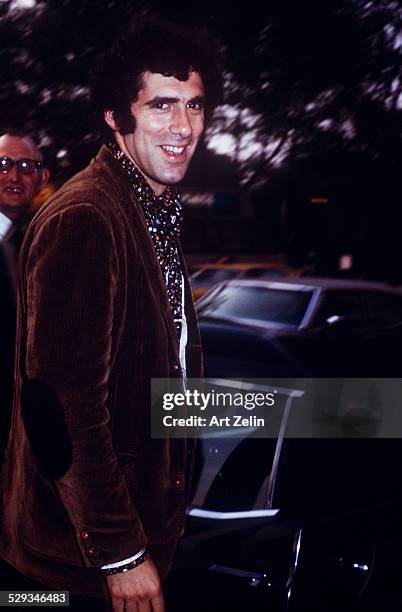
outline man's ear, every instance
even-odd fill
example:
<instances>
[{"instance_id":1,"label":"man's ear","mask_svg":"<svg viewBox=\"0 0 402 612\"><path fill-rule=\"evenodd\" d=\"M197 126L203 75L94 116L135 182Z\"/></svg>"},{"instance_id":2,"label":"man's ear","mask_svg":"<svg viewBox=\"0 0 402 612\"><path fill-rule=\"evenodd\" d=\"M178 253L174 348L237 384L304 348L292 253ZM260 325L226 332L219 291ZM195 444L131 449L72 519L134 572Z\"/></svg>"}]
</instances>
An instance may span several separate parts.
<instances>
[{"instance_id":1,"label":"man's ear","mask_svg":"<svg viewBox=\"0 0 402 612\"><path fill-rule=\"evenodd\" d=\"M119 131L119 127L116 122L114 117L114 113L112 110L108 109L104 111L104 118L106 122L111 129L115 131Z\"/></svg>"},{"instance_id":2,"label":"man's ear","mask_svg":"<svg viewBox=\"0 0 402 612\"><path fill-rule=\"evenodd\" d=\"M42 168L39 173L38 190L39 192L48 183L50 175L49 170L46 168Z\"/></svg>"}]
</instances>

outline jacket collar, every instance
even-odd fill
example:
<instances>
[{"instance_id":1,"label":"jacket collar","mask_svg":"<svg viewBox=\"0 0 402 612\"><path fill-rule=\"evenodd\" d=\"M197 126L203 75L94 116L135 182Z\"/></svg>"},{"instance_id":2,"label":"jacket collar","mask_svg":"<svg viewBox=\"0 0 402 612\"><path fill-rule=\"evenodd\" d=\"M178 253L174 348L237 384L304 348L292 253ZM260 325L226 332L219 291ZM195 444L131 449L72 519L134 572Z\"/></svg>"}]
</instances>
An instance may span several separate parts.
<instances>
[{"instance_id":1,"label":"jacket collar","mask_svg":"<svg viewBox=\"0 0 402 612\"><path fill-rule=\"evenodd\" d=\"M121 165L113 156L106 146L102 146L97 155L91 163L94 170L98 171L97 166L101 166L102 170L110 177L109 186L115 190L120 206L123 210L128 221L129 229L135 243L138 247L138 253L148 274L151 287L156 297L166 324L167 328L174 350L176 360L179 364L179 343L165 284L151 237L149 233L144 214L141 207L137 201L134 190L130 184L127 175ZM190 297L186 294L186 302Z\"/></svg>"}]
</instances>

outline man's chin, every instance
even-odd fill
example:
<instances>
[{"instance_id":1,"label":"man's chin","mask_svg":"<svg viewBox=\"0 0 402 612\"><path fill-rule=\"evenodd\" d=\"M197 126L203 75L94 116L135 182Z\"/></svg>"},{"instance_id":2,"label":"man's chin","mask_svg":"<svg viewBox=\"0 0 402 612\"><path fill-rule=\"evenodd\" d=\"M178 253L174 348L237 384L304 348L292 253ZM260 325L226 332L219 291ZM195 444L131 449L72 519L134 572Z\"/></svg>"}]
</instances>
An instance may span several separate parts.
<instances>
[{"instance_id":1,"label":"man's chin","mask_svg":"<svg viewBox=\"0 0 402 612\"><path fill-rule=\"evenodd\" d=\"M156 193L162 193L166 187L170 186L174 186L179 183L183 180L187 172L188 164L185 165L181 165L181 167L169 168L158 168L158 172L153 173L145 174L144 175L150 185Z\"/></svg>"},{"instance_id":2,"label":"man's chin","mask_svg":"<svg viewBox=\"0 0 402 612\"><path fill-rule=\"evenodd\" d=\"M166 172L162 180L163 180L163 184L167 186L173 186L181 182L184 178L187 172L188 165L187 167L187 164L185 168L177 168L173 171Z\"/></svg>"}]
</instances>

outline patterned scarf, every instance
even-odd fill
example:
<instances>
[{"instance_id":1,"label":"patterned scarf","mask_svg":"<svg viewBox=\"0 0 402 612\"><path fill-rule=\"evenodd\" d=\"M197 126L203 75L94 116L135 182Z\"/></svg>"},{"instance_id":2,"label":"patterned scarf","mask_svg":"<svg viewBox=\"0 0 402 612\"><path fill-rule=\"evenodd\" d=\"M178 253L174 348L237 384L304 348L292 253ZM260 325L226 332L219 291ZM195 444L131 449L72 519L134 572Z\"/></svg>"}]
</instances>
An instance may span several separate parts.
<instances>
[{"instance_id":1,"label":"patterned scarf","mask_svg":"<svg viewBox=\"0 0 402 612\"><path fill-rule=\"evenodd\" d=\"M169 185L161 195L156 196L144 177L138 169L116 144L111 142L107 146L115 159L120 163L127 175L136 195L137 200L142 208L147 225L166 284L167 292L178 336L180 339L182 314L182 273L177 246L181 228L182 218L182 205L180 197L176 190Z\"/></svg>"}]
</instances>

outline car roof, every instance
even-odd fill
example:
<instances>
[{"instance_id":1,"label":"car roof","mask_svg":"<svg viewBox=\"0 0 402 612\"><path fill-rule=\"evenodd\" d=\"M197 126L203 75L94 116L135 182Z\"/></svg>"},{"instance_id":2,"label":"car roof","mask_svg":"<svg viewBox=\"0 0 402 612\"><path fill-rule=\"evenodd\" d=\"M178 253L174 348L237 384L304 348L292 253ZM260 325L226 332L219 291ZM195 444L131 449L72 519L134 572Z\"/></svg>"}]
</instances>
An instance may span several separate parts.
<instances>
[{"instance_id":1,"label":"car roof","mask_svg":"<svg viewBox=\"0 0 402 612\"><path fill-rule=\"evenodd\" d=\"M284 263L278 262L244 262L218 263L196 264L192 266L193 271L216 270L246 270L255 268L265 270L277 269L286 270L293 270L293 268Z\"/></svg>"},{"instance_id":2,"label":"car roof","mask_svg":"<svg viewBox=\"0 0 402 612\"><path fill-rule=\"evenodd\" d=\"M373 282L358 280L311 277L293 279L285 278L279 281L273 280L248 280L236 279L223 283L230 286L243 286L295 290L315 290L319 289L324 290L377 291L391 293L397 295L402 296L401 289L382 283Z\"/></svg>"}]
</instances>

